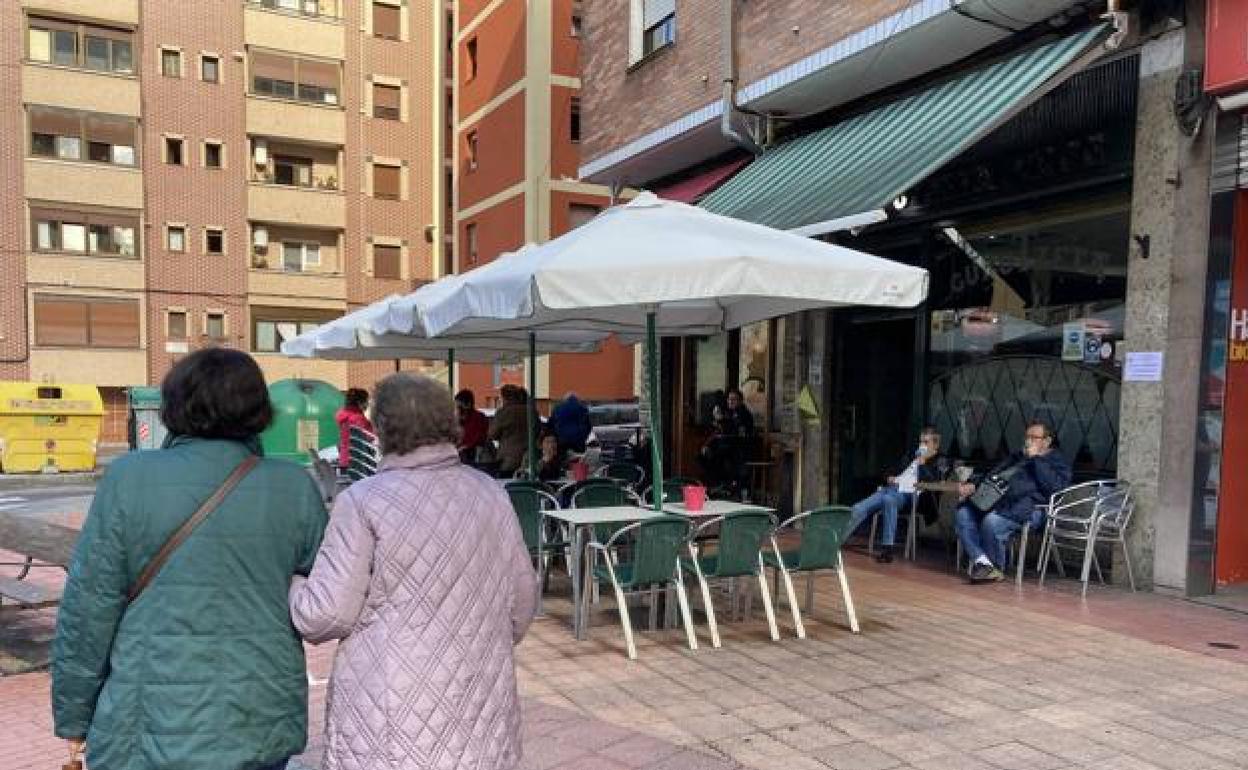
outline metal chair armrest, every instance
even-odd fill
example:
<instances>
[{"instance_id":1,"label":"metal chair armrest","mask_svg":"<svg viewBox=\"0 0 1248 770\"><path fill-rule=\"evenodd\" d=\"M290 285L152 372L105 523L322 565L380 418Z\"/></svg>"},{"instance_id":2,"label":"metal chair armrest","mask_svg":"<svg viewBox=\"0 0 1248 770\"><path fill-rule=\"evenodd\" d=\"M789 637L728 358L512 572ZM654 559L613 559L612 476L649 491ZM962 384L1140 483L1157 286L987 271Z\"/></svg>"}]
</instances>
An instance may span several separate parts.
<instances>
[{"instance_id":1,"label":"metal chair armrest","mask_svg":"<svg viewBox=\"0 0 1248 770\"><path fill-rule=\"evenodd\" d=\"M692 530L689 537L690 543L702 534L703 531L713 525L718 524L724 520L725 516L721 515L722 516L716 516L695 526Z\"/></svg>"}]
</instances>

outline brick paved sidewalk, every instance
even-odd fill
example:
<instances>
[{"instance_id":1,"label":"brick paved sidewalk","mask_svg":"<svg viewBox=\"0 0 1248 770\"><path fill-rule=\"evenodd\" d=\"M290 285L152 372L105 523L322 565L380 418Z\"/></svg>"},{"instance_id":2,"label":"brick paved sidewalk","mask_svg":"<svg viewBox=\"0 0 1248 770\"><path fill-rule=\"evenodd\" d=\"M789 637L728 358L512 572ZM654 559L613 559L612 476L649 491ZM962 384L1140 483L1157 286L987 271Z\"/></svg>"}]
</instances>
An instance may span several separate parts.
<instances>
[{"instance_id":1,"label":"brick paved sidewalk","mask_svg":"<svg viewBox=\"0 0 1248 770\"><path fill-rule=\"evenodd\" d=\"M1248 767L1248 650L1211 647L1208 642L1248 645L1248 617L1163 597L1095 587L1084 604L1068 582L1040 592L1031 584L1020 593L1010 584L969 588L951 575L902 563L883 568L851 556L849 568L864 634L854 637L843 628L838 599L829 580L820 580L817 608L805 641L794 639L781 611L782 642L770 642L761 620L722 626L724 648L711 650L704 626L699 626L702 649L691 654L678 632L639 633L639 661L628 662L610 599L601 604L589 643L573 643L566 625L567 603L554 599L519 651L520 682L525 708L525 770L647 768L654 770L727 770L733 768L876 770L1063 770L1068 767L1124 770L1241 770ZM45 674L0 678L0 770L43 769L61 760L61 745L50 737ZM317 677L328 673L333 648L313 649L309 660ZM312 691L313 726L319 734L325 687ZM318 766L320 736L314 735L303 765Z\"/></svg>"}]
</instances>

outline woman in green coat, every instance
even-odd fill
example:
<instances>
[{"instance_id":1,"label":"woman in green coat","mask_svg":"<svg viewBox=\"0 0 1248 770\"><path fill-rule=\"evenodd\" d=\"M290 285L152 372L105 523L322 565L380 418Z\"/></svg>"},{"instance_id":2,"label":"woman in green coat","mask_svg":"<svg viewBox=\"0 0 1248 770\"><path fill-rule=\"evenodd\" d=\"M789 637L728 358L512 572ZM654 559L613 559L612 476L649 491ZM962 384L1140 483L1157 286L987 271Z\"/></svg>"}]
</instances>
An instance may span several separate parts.
<instances>
[{"instance_id":1,"label":"woman in green coat","mask_svg":"<svg viewBox=\"0 0 1248 770\"><path fill-rule=\"evenodd\" d=\"M247 459L259 454L258 436L273 416L261 370L248 354L226 349L207 349L188 356L175 366L162 384L162 417L172 437L161 451L132 453L115 461L101 480L70 565L52 652L52 695L56 735L80 746L84 739L88 766L102 770L269 770L305 748L307 729L307 679L303 648L288 613L288 592L293 576L310 573L328 517L313 479L300 466L280 460L260 459L177 549L132 603L127 600L145 567L180 527Z\"/></svg>"}]
</instances>

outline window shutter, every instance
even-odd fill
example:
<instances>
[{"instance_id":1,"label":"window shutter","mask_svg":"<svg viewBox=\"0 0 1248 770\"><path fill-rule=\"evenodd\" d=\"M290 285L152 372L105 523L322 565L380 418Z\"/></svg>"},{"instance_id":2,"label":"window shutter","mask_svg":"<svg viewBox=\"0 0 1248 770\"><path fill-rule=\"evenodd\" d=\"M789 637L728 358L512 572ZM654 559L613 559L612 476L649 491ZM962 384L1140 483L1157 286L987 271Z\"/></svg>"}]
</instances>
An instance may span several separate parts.
<instances>
[{"instance_id":1,"label":"window shutter","mask_svg":"<svg viewBox=\"0 0 1248 770\"><path fill-rule=\"evenodd\" d=\"M373 169L373 189L374 197L399 200L401 184L401 169L397 166L374 164Z\"/></svg>"},{"instance_id":2,"label":"window shutter","mask_svg":"<svg viewBox=\"0 0 1248 770\"><path fill-rule=\"evenodd\" d=\"M373 272L375 278L384 279L398 279L402 278L401 263L401 250L400 246L373 244Z\"/></svg>"},{"instance_id":3,"label":"window shutter","mask_svg":"<svg viewBox=\"0 0 1248 770\"><path fill-rule=\"evenodd\" d=\"M401 9L397 6L373 2L373 35L395 39L400 39L401 23Z\"/></svg>"},{"instance_id":4,"label":"window shutter","mask_svg":"<svg viewBox=\"0 0 1248 770\"><path fill-rule=\"evenodd\" d=\"M35 296L34 300L35 341L37 345L54 346L86 346L88 342L88 306L82 299L58 297Z\"/></svg>"}]
</instances>

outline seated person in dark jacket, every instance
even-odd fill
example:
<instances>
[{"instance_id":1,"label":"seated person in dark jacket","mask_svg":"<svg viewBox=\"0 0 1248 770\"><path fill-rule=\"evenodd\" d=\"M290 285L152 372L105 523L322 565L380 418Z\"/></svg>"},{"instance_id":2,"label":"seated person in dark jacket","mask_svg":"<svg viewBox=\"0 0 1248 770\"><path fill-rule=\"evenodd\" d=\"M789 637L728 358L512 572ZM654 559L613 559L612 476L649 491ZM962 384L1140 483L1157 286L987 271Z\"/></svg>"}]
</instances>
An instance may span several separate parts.
<instances>
[{"instance_id":1,"label":"seated person in dark jacket","mask_svg":"<svg viewBox=\"0 0 1248 770\"><path fill-rule=\"evenodd\" d=\"M566 477L564 462L566 453L559 446L559 442L555 434L551 432L544 432L540 439L538 469L538 479L542 481L555 481Z\"/></svg>"},{"instance_id":2,"label":"seated person in dark jacket","mask_svg":"<svg viewBox=\"0 0 1248 770\"><path fill-rule=\"evenodd\" d=\"M897 475L888 477L884 486L879 487L875 493L852 506L853 515L846 536L852 534L862 523L879 512L882 518L881 548L875 559L882 563L892 562L895 537L899 512L913 504L917 483L941 481L948 472L948 462L940 453L941 436L933 426L922 429L919 445L912 458L904 458L899 462Z\"/></svg>"},{"instance_id":3,"label":"seated person in dark jacket","mask_svg":"<svg viewBox=\"0 0 1248 770\"><path fill-rule=\"evenodd\" d=\"M715 406L713 414L714 432L701 451L700 461L706 473L708 483L712 486L722 487L735 498L748 487L748 470L746 464L754 438L755 428L753 415L745 405L741 391L734 388L728 392L725 406Z\"/></svg>"},{"instance_id":4,"label":"seated person in dark jacket","mask_svg":"<svg viewBox=\"0 0 1248 770\"><path fill-rule=\"evenodd\" d=\"M568 392L565 397L553 410L549 421L552 429L561 447L571 452L582 453L586 450L586 442L593 428L589 410L574 392Z\"/></svg>"},{"instance_id":5,"label":"seated person in dark jacket","mask_svg":"<svg viewBox=\"0 0 1248 770\"><path fill-rule=\"evenodd\" d=\"M976 483L962 484L960 491L963 501L956 512L955 527L960 541L971 561L969 577L972 584L1003 580L1002 570L1007 560L1006 547L1010 537L1024 526L1035 525L1036 506L1047 504L1053 494L1070 485L1072 472L1069 462L1055 447L1053 431L1044 421L1034 420L1027 424L1023 451L1013 454L991 471L989 475L1011 472L1006 493L990 511L978 511L967 499L975 492Z\"/></svg>"}]
</instances>

